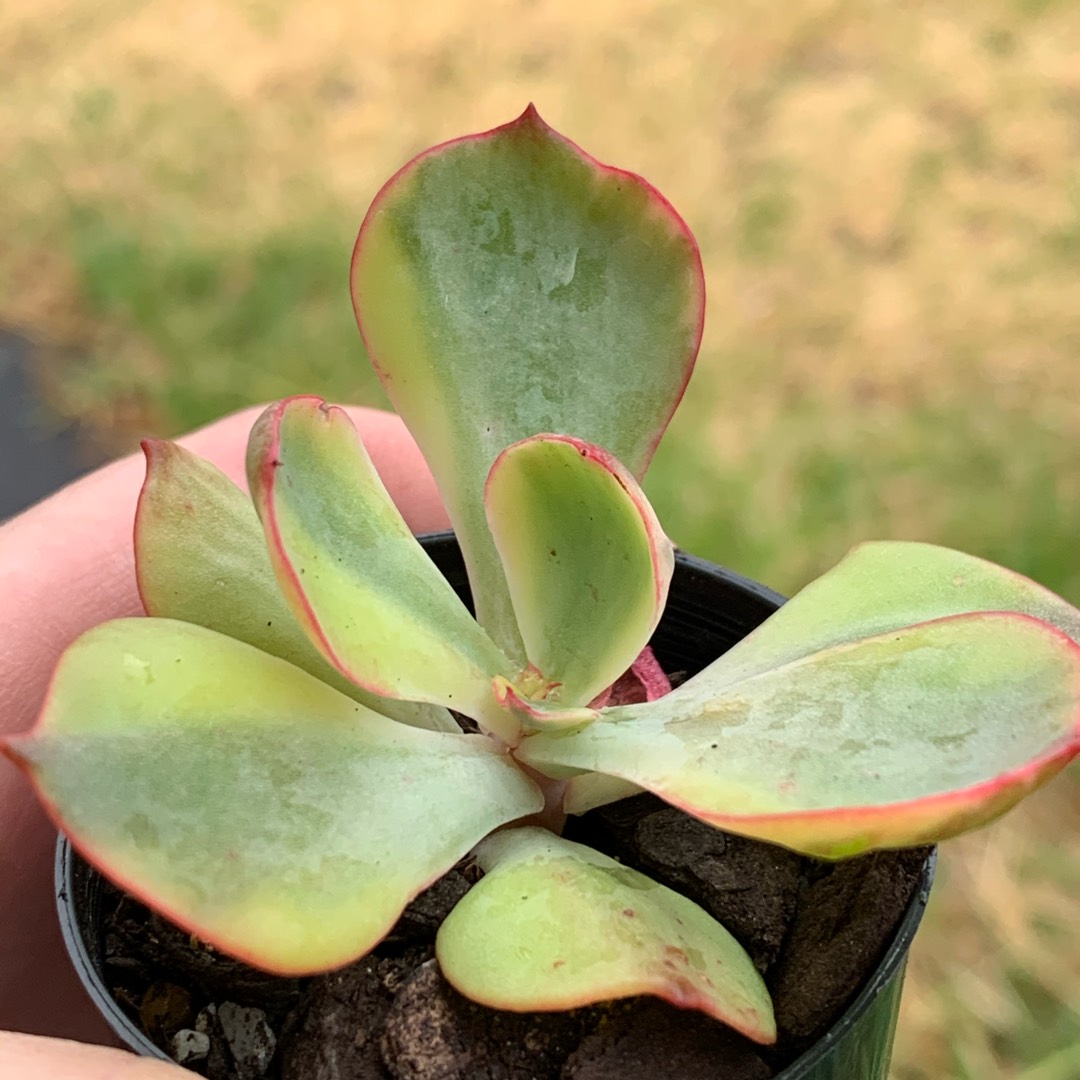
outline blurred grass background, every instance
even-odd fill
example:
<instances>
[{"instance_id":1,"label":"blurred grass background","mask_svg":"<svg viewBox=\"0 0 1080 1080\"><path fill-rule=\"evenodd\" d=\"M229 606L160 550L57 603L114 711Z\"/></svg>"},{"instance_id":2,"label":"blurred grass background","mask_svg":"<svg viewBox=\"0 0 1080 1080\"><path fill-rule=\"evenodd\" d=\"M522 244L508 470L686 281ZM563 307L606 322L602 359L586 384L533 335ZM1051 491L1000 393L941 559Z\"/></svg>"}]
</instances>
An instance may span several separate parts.
<instances>
[{"instance_id":1,"label":"blurred grass background","mask_svg":"<svg viewBox=\"0 0 1080 1080\"><path fill-rule=\"evenodd\" d=\"M650 491L671 534L686 547L791 592L864 537L915 538L957 546L1019 568L1080 603L1080 5L1068 0L941 0L934 2L631 0L417 0L403 5L326 0L3 0L0 20L0 321L42 342L42 387L58 417L79 417L115 450L143 432L176 433L246 403L308 390L341 400L380 400L352 324L346 269L355 232L373 192L406 158L438 140L506 121L533 99L549 121L601 158L647 175L681 210L701 242L711 296L700 368L651 475ZM894 1080L1077 1080L1080 1076L1080 779L1075 769L1003 823L946 847L938 889L913 957Z\"/></svg>"}]
</instances>

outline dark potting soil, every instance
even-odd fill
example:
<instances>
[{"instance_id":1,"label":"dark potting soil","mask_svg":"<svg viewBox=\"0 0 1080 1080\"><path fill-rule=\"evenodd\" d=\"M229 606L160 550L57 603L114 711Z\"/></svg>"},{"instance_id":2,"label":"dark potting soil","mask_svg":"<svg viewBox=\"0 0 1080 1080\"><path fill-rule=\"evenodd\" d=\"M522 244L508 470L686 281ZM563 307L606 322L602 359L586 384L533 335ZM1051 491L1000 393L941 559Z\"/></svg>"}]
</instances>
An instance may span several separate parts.
<instances>
[{"instance_id":1,"label":"dark potting soil","mask_svg":"<svg viewBox=\"0 0 1080 1080\"><path fill-rule=\"evenodd\" d=\"M780 1034L776 1047L761 1048L707 1017L652 998L637 998L559 1013L517 1014L488 1010L462 997L442 978L434 957L434 933L477 876L472 867L457 867L411 904L389 937L372 954L341 970L304 980L268 976L218 954L117 891L105 931L105 976L115 997L156 1043L187 1067L213 1080L651 1080L665 1076L688 1080L770 1080L829 1028L879 961L918 883L927 850L879 853L837 864L823 864L765 844L720 832L645 794L570 820L566 836L602 849L690 897L720 920L746 947L773 994Z\"/></svg>"}]
</instances>

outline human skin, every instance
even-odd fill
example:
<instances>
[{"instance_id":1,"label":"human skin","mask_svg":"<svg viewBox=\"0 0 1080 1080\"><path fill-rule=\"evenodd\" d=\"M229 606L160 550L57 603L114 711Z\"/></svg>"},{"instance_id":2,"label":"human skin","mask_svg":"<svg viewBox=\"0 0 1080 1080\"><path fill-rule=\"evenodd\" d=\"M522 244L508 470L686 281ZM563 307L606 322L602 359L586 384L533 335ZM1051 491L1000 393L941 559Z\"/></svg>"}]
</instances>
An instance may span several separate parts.
<instances>
[{"instance_id":1,"label":"human skin","mask_svg":"<svg viewBox=\"0 0 1080 1080\"><path fill-rule=\"evenodd\" d=\"M143 613L135 582L132 539L135 508L145 469L141 454L110 464L43 501L0 527L0 735L23 731L32 726L60 653L82 632L108 619ZM56 830L39 806L27 782L14 768L0 764L0 1028L54 1038L0 1033L0 1075L6 1080L155 1080L191 1074L134 1058L125 1053L60 1040L105 1043L115 1041L80 985L64 949L55 912L52 875ZM427 465L399 419L372 409L348 409L387 488L415 533L447 528L448 520ZM247 435L260 410L237 413L177 441L220 467L237 483L246 487L244 458Z\"/></svg>"}]
</instances>

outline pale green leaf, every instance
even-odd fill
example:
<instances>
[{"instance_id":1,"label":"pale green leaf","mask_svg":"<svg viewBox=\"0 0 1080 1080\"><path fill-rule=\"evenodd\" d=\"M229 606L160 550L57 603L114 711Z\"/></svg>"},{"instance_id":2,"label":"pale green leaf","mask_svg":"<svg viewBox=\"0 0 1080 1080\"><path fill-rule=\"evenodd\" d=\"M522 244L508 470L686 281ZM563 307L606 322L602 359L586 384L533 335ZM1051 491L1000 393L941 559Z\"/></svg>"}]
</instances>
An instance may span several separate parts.
<instances>
[{"instance_id":1,"label":"pale green leaf","mask_svg":"<svg viewBox=\"0 0 1080 1080\"><path fill-rule=\"evenodd\" d=\"M495 827L539 810L544 802L536 786L488 738L418 730L376 714L280 659L195 625L157 618L109 622L85 634L63 655L38 727L6 748L29 772L46 804L81 852L114 880L201 938L261 968L294 975L334 967L368 951L389 931L405 905Z\"/></svg>"},{"instance_id":2,"label":"pale green leaf","mask_svg":"<svg viewBox=\"0 0 1080 1080\"><path fill-rule=\"evenodd\" d=\"M430 702L462 711L510 741L516 736L517 722L494 702L490 685L495 675L512 676L512 665L471 616L458 596L426 555L385 490L347 413L316 398L299 396L270 407L253 429L248 456L249 480L281 589L297 620L330 662L351 680L382 696Z\"/></svg>"},{"instance_id":3,"label":"pale green leaf","mask_svg":"<svg viewBox=\"0 0 1080 1080\"><path fill-rule=\"evenodd\" d=\"M869 849L936 841L994 819L1080 753L1080 648L1062 633L1026 615L978 612L935 621L836 646L717 689L705 673L654 703L603 710L601 720L572 734L530 734L516 752L519 759L552 776L592 770L625 779L718 826L824 857L842 857Z\"/></svg>"},{"instance_id":4,"label":"pale green leaf","mask_svg":"<svg viewBox=\"0 0 1080 1080\"><path fill-rule=\"evenodd\" d=\"M412 726L455 732L460 729L445 708L424 703L381 698L350 681L331 666L298 625L284 599L271 565L264 534L250 499L218 468L174 443L149 439L143 444L148 469L138 504L134 534L137 578L142 602L149 615L186 621L212 629L287 660L372 709Z\"/></svg>"},{"instance_id":5,"label":"pale green leaf","mask_svg":"<svg viewBox=\"0 0 1080 1080\"><path fill-rule=\"evenodd\" d=\"M501 559L528 660L547 680L559 684L546 699L565 708L586 704L624 673L648 642L663 612L674 563L673 550L646 498L631 474L607 452L573 437L545 434L526 439L507 448L497 459L488 478L485 495L488 521Z\"/></svg>"},{"instance_id":6,"label":"pale green leaf","mask_svg":"<svg viewBox=\"0 0 1080 1080\"><path fill-rule=\"evenodd\" d=\"M585 772L567 779L563 795L562 808L566 814L581 815L593 809L639 794L644 790L638 785L619 777L593 772Z\"/></svg>"},{"instance_id":7,"label":"pale green leaf","mask_svg":"<svg viewBox=\"0 0 1080 1080\"><path fill-rule=\"evenodd\" d=\"M857 545L834 568L804 588L757 629L700 674L716 689L828 647L934 619L980 611L1012 611L1041 619L1080 643L1080 611L1056 595L1017 573L977 557L930 544L898 541L877 541Z\"/></svg>"},{"instance_id":8,"label":"pale green leaf","mask_svg":"<svg viewBox=\"0 0 1080 1080\"><path fill-rule=\"evenodd\" d=\"M487 133L457 140L422 154L393 177L375 199L361 230L353 260L353 293L360 330L387 393L417 439L436 477L464 551L480 620L515 659L523 659L505 580L485 521L483 485L496 455L513 442L544 431L571 434L606 448L640 478L688 380L702 332L704 286L697 247L687 227L663 198L638 176L602 166L545 124L531 107L518 120Z\"/></svg>"},{"instance_id":9,"label":"pale green leaf","mask_svg":"<svg viewBox=\"0 0 1080 1080\"><path fill-rule=\"evenodd\" d=\"M489 1007L518 1012L568 1009L586 1004L645 994L657 995L679 1006L701 1010L763 1044L775 1041L776 1032L771 1003L763 981L745 951L721 924L686 897L591 849L530 826L494 834L477 847L476 858L486 873L446 918L437 936L436 954L445 977L464 995Z\"/></svg>"}]
</instances>

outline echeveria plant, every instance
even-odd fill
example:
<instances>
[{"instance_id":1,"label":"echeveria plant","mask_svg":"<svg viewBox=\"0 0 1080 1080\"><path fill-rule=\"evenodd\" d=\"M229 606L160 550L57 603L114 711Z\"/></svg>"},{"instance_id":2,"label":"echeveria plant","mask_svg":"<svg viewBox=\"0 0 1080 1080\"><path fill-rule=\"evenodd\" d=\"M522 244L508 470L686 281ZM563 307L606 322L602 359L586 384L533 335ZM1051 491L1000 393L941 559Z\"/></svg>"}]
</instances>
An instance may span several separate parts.
<instances>
[{"instance_id":1,"label":"echeveria plant","mask_svg":"<svg viewBox=\"0 0 1080 1080\"><path fill-rule=\"evenodd\" d=\"M311 397L274 404L254 426L248 453L251 502L215 468L168 442L151 442L135 532L139 587L149 618L114 620L83 635L63 656L36 729L4 744L80 851L109 876L206 941L269 971L302 974L341 965L376 946L412 898L470 853L485 873L440 928L436 954L447 979L473 1000L505 1010L547 1010L644 993L707 1012L764 1044L776 1038L769 997L751 961L724 928L687 898L559 834L564 817L644 789L708 823L827 859L936 840L992 820L1080 752L1080 612L1029 580L970 556L916 542L863 544L712 665L670 693L645 648L664 610L674 554L638 483L688 380L701 336L704 291L696 243L671 206L639 177L599 165L529 111L507 126L432 149L403 168L379 193L360 231L351 276L360 331L385 387L431 464L464 552L478 616L475 620L429 560L390 500L345 412ZM611 704L609 687L636 666L646 701ZM468 734L449 710L476 722Z\"/></svg>"}]
</instances>

